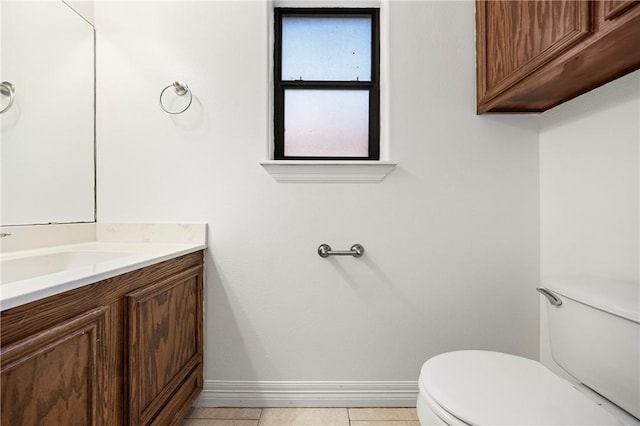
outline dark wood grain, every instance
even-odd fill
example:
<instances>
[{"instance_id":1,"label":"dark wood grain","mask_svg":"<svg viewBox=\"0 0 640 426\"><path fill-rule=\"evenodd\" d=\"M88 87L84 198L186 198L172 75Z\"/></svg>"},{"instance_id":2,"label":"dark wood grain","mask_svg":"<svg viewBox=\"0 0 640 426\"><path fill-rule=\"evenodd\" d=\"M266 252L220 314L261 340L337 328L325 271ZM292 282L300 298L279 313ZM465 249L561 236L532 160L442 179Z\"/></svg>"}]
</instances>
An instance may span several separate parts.
<instances>
[{"instance_id":1,"label":"dark wood grain","mask_svg":"<svg viewBox=\"0 0 640 426\"><path fill-rule=\"evenodd\" d=\"M1 312L2 425L139 425L165 421L169 424L179 424L202 388L202 288L203 252L200 251ZM175 349L175 354L161 357L157 367L143 375L149 377L156 372L163 387L164 405L155 418L147 418L146 423L129 421L129 400L125 398L129 387L127 359L129 312L125 298L127 294L148 295L147 305L154 315L153 320L145 315L138 316L138 326L148 336L154 332L156 319L164 321L153 347L156 352L171 353L171 344L189 344ZM166 307L169 313L165 318L158 314L158 309ZM153 289L145 292L146 288L166 289L153 297Z\"/></svg>"},{"instance_id":2,"label":"dark wood grain","mask_svg":"<svg viewBox=\"0 0 640 426\"><path fill-rule=\"evenodd\" d=\"M487 77L488 97L499 93L500 83L506 79L516 79L526 76L558 54L585 38L590 31L590 3L582 1L548 1L491 1L486 3L485 20L487 28L486 35Z\"/></svg>"},{"instance_id":3,"label":"dark wood grain","mask_svg":"<svg viewBox=\"0 0 640 426\"><path fill-rule=\"evenodd\" d=\"M476 0L477 61L477 112L539 112L544 111L621 76L640 68L640 8L636 7L638 2L604 1L580 1L550 0L532 1ZM615 12L615 19L606 20L605 16Z\"/></svg>"},{"instance_id":4,"label":"dark wood grain","mask_svg":"<svg viewBox=\"0 0 640 426\"><path fill-rule=\"evenodd\" d=\"M100 349L106 339L107 308L96 308L79 316L52 326L47 331L26 338L1 349L2 421L2 425L106 425L105 420L109 417L104 417L99 405L104 389L105 377L107 373L105 352Z\"/></svg>"},{"instance_id":5,"label":"dark wood grain","mask_svg":"<svg viewBox=\"0 0 640 426\"><path fill-rule=\"evenodd\" d=\"M638 0L603 0L603 16L605 20L611 20L616 18L620 15L624 13L630 8L639 4Z\"/></svg>"},{"instance_id":6,"label":"dark wood grain","mask_svg":"<svg viewBox=\"0 0 640 426\"><path fill-rule=\"evenodd\" d=\"M181 384L177 389L174 395L166 403L158 414L149 424L151 426L176 426L180 425L185 417L191 409L191 404L198 396L201 391L203 382L203 368L202 364L198 364L197 366ZM186 403L186 401L191 401L190 403Z\"/></svg>"},{"instance_id":7,"label":"dark wood grain","mask_svg":"<svg viewBox=\"0 0 640 426\"><path fill-rule=\"evenodd\" d=\"M128 399L130 403L129 419L131 424L148 424L155 418L159 416L177 388L181 388L193 371L202 366L202 330L199 326L202 322L202 272L200 267L193 267L167 279L128 294L127 299L129 324L128 329ZM193 402L189 399L187 408ZM174 413L164 413L163 416L170 415Z\"/></svg>"}]
</instances>

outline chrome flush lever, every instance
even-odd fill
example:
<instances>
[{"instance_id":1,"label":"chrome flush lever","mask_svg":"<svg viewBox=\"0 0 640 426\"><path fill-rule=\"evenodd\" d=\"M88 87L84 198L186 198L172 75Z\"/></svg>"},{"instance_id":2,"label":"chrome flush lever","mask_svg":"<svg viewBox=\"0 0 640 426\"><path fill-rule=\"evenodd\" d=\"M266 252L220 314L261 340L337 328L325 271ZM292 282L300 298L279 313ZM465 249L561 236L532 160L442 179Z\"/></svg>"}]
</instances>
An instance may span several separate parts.
<instances>
[{"instance_id":1,"label":"chrome flush lever","mask_svg":"<svg viewBox=\"0 0 640 426\"><path fill-rule=\"evenodd\" d=\"M562 300L556 296L553 292L544 288L536 288L537 291L546 297L549 301L551 305L558 307L562 305Z\"/></svg>"}]
</instances>

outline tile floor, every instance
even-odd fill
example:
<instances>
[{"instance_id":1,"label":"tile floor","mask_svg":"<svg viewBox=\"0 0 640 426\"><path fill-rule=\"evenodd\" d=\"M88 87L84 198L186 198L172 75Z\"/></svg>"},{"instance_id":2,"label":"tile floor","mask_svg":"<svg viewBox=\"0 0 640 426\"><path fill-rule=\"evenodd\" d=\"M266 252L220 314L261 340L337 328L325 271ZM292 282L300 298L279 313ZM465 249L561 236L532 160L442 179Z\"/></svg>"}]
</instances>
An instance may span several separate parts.
<instances>
[{"instance_id":1,"label":"tile floor","mask_svg":"<svg viewBox=\"0 0 640 426\"><path fill-rule=\"evenodd\" d=\"M415 408L193 408L181 426L419 426L417 415Z\"/></svg>"}]
</instances>

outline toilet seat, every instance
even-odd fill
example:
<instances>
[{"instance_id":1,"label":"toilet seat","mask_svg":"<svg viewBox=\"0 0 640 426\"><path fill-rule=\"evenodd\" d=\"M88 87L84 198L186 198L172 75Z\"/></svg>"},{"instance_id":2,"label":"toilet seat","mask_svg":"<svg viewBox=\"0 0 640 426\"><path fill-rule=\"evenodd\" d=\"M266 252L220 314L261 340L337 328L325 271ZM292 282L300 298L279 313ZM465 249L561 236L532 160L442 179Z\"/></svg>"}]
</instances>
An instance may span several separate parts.
<instances>
[{"instance_id":1,"label":"toilet seat","mask_svg":"<svg viewBox=\"0 0 640 426\"><path fill-rule=\"evenodd\" d=\"M446 425L466 426L469 424L464 422L447 411L431 398L424 388L421 381L419 384L419 394L417 408L418 415L422 425Z\"/></svg>"},{"instance_id":2,"label":"toilet seat","mask_svg":"<svg viewBox=\"0 0 640 426\"><path fill-rule=\"evenodd\" d=\"M492 425L622 425L620 421L579 392L567 381L559 377L536 361L503 353L476 350L450 352L433 357L424 364L420 376L420 398L426 401L433 413L448 424Z\"/></svg>"}]
</instances>

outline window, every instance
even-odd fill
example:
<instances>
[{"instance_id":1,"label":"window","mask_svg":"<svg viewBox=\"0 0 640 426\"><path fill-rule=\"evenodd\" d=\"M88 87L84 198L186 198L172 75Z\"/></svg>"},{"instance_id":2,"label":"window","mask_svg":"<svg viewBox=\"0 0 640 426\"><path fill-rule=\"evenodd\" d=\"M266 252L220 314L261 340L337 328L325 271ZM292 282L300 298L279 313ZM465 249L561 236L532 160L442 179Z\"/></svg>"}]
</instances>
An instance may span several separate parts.
<instances>
[{"instance_id":1,"label":"window","mask_svg":"<svg viewBox=\"0 0 640 426\"><path fill-rule=\"evenodd\" d=\"M379 9L331 8L309 9L275 8L274 91L274 160L379 160L380 107L379 68Z\"/></svg>"}]
</instances>

